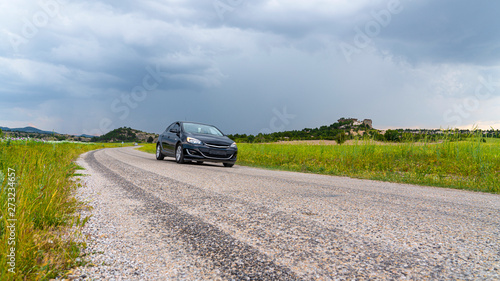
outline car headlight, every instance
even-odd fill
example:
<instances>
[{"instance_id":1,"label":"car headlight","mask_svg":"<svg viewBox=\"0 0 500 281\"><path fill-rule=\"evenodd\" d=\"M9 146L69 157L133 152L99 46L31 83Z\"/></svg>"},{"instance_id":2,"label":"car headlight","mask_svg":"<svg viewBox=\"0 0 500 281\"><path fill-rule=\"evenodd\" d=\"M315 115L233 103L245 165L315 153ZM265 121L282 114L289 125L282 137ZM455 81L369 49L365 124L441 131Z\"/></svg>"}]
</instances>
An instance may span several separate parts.
<instances>
[{"instance_id":1,"label":"car headlight","mask_svg":"<svg viewBox=\"0 0 500 281\"><path fill-rule=\"evenodd\" d=\"M195 138L189 137L187 137L187 142L191 143L192 144L201 144L203 143L199 140Z\"/></svg>"},{"instance_id":2,"label":"car headlight","mask_svg":"<svg viewBox=\"0 0 500 281\"><path fill-rule=\"evenodd\" d=\"M237 146L235 142L233 142L230 146L230 147L235 148L237 148Z\"/></svg>"}]
</instances>

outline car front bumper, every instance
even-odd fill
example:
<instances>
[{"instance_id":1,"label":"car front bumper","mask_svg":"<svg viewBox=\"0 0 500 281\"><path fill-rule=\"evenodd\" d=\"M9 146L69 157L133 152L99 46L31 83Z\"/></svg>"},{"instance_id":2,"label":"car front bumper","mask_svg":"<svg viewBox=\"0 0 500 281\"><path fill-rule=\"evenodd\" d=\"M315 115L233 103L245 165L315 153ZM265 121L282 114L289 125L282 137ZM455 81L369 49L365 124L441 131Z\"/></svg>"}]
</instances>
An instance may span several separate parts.
<instances>
[{"instance_id":1,"label":"car front bumper","mask_svg":"<svg viewBox=\"0 0 500 281\"><path fill-rule=\"evenodd\" d=\"M184 156L185 160L204 161L211 162L228 163L232 163L236 162L237 158L237 148L227 147L229 148L214 148L201 145L187 144L183 144Z\"/></svg>"}]
</instances>

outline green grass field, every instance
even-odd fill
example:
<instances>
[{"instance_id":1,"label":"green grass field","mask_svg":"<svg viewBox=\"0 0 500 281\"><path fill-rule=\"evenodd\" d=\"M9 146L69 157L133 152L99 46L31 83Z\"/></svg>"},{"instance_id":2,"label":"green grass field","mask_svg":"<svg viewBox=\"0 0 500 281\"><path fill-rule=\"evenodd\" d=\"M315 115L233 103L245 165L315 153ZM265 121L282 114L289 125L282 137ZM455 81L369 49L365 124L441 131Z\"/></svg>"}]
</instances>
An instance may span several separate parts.
<instances>
[{"instance_id":1,"label":"green grass field","mask_svg":"<svg viewBox=\"0 0 500 281\"><path fill-rule=\"evenodd\" d=\"M500 143L496 140L488 140L487 143L476 141L447 142L430 144L422 143L376 144L361 141L352 145L322 145L252 144L239 144L238 164L257 167L332 175L393 182L454 188L495 193L500 193Z\"/></svg>"},{"instance_id":2,"label":"green grass field","mask_svg":"<svg viewBox=\"0 0 500 281\"><path fill-rule=\"evenodd\" d=\"M79 227L85 223L85 218L80 218L76 211L83 207L82 203L73 198L73 193L78 184L72 177L79 167L73 162L79 155L87 151L116 145L69 143L41 143L33 141L1 141L0 146L0 181L1 185L0 202L0 280L46 280L60 276L64 276L69 269L79 265L77 259L80 255L80 249L86 245L78 241L79 233ZM13 267L7 263L11 261L13 251L15 255L15 269L8 271Z\"/></svg>"},{"instance_id":3,"label":"green grass field","mask_svg":"<svg viewBox=\"0 0 500 281\"><path fill-rule=\"evenodd\" d=\"M358 141L351 145L319 145L280 143L258 144L240 143L237 164L249 166L292 171L313 173L412 184L454 188L494 193L500 193L500 139L488 139L486 143L478 140L435 143L388 143L378 144L368 141ZM155 144L147 144L139 149L151 153L155 153Z\"/></svg>"}]
</instances>

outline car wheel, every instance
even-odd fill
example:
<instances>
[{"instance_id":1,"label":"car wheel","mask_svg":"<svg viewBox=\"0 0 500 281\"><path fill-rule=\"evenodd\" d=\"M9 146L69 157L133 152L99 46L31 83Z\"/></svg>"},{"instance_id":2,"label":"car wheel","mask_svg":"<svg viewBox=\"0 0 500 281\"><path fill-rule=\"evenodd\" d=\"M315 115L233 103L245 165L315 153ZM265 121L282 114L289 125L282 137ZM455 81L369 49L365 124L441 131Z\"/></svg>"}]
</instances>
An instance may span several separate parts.
<instances>
[{"instance_id":1,"label":"car wheel","mask_svg":"<svg viewBox=\"0 0 500 281\"><path fill-rule=\"evenodd\" d=\"M156 150L156 159L159 160L163 160L165 156L161 153L161 148L159 143L157 143Z\"/></svg>"},{"instance_id":2,"label":"car wheel","mask_svg":"<svg viewBox=\"0 0 500 281\"><path fill-rule=\"evenodd\" d=\"M234 165L234 163L224 163L222 164L226 167L233 167Z\"/></svg>"},{"instance_id":3,"label":"car wheel","mask_svg":"<svg viewBox=\"0 0 500 281\"><path fill-rule=\"evenodd\" d=\"M176 148L175 156L176 160L177 163L182 164L184 163L184 156L182 146L180 143Z\"/></svg>"}]
</instances>

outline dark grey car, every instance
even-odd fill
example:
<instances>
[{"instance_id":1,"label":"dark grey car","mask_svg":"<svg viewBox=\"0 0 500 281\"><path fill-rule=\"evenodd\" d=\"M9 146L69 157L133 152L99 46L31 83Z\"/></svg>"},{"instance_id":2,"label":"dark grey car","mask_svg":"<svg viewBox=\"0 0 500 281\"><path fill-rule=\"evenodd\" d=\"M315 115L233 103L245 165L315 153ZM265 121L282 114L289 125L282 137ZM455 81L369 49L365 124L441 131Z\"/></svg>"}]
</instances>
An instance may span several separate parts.
<instances>
[{"instance_id":1,"label":"dark grey car","mask_svg":"<svg viewBox=\"0 0 500 281\"><path fill-rule=\"evenodd\" d=\"M173 123L159 136L156 148L156 160L162 160L167 156L174 157L177 163L181 164L187 161L195 161L202 164L205 161L222 163L227 167L232 167L236 161L237 157L237 148L236 143L223 134L219 129L214 126L200 123L178 121Z\"/></svg>"}]
</instances>

